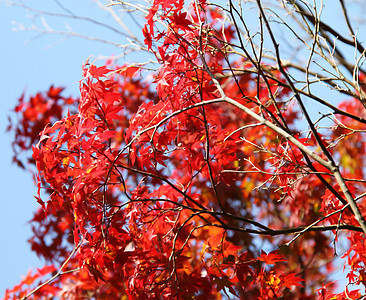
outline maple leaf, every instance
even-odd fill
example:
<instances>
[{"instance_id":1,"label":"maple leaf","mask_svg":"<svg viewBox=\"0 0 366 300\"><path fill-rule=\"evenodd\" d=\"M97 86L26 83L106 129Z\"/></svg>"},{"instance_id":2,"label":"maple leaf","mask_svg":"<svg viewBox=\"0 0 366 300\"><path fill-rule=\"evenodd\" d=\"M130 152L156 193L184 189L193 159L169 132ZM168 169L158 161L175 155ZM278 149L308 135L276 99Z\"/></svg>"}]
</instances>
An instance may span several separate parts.
<instances>
[{"instance_id":1,"label":"maple leaf","mask_svg":"<svg viewBox=\"0 0 366 300\"><path fill-rule=\"evenodd\" d=\"M258 260L263 261L265 264L270 265L276 264L277 262L281 262L286 261L286 260L283 255L279 254L280 253L276 250L271 252L267 254L266 252L262 250L261 253L261 254L258 258Z\"/></svg>"},{"instance_id":2,"label":"maple leaf","mask_svg":"<svg viewBox=\"0 0 366 300\"><path fill-rule=\"evenodd\" d=\"M88 72L92 77L97 78L105 76L104 75L111 71L105 66L96 67L95 65L90 65L88 69Z\"/></svg>"},{"instance_id":3,"label":"maple leaf","mask_svg":"<svg viewBox=\"0 0 366 300\"><path fill-rule=\"evenodd\" d=\"M291 287L296 286L303 287L303 286L300 282L305 280L300 277L297 277L295 273L290 273L288 274L283 276L282 279L282 285L288 288L293 288Z\"/></svg>"},{"instance_id":4,"label":"maple leaf","mask_svg":"<svg viewBox=\"0 0 366 300\"><path fill-rule=\"evenodd\" d=\"M227 288L230 292L231 293L237 297L239 297L238 296L232 286L232 283L228 277L224 277L222 278L215 278L214 281L215 282L217 286L217 290L218 292L223 291L225 292L225 288Z\"/></svg>"}]
</instances>

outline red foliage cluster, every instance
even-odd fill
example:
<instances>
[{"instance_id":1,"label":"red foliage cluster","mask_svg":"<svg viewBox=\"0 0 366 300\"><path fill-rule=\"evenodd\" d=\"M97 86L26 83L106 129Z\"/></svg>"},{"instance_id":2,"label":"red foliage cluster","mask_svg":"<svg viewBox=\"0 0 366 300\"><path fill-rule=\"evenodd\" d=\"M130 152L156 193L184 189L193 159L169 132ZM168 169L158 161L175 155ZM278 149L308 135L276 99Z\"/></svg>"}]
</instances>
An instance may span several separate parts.
<instances>
[{"instance_id":1,"label":"red foliage cluster","mask_svg":"<svg viewBox=\"0 0 366 300\"><path fill-rule=\"evenodd\" d=\"M253 66L251 61L230 52L229 46L236 42L236 28L230 23L221 23L224 17L220 10L207 6L204 1L195 1L188 12L184 11L184 1L155 1L149 11L143 32L147 46L156 56L160 65L153 82L146 82L142 66L96 66L87 62L83 67L83 79L80 83L80 99L61 97L62 89L51 87L47 94L38 94L27 101L22 96L16 108L20 120L9 128L15 131L16 162L22 164L17 154L32 148L32 159L27 159L37 167L38 189L37 201L43 205L32 220L34 235L30 240L33 250L49 261L50 265L27 275L19 285L6 292L5 299L19 299L31 292L38 298L56 296L65 299L195 299L218 299L225 294L250 299L312 299L317 292L321 299L356 299L361 293L347 290L340 294L332 294L327 275L333 268L332 261L333 251L328 232L346 228L352 245L346 255L351 269L348 275L349 282L365 286L365 239L358 222L347 204L344 194L330 170L299 148L295 141L286 138L240 108L245 107L291 136L321 158L326 159L317 138L302 137L295 129L296 112L292 107L290 90L279 70L269 72L269 79L250 72L233 73L236 69L247 70ZM352 130L364 130L365 124L343 116L327 137L321 137L323 146L331 147L335 157L341 155L341 173L351 179L363 178L362 152L355 151L355 143L364 150L365 136L350 134ZM353 196L365 190L362 185L350 180L347 185ZM288 234L298 233L302 236L277 251L277 246L289 242ZM340 105L340 109L355 113L354 100ZM360 200L357 204L363 214L366 208ZM339 139L339 144L330 146L330 142ZM34 292L34 283L41 287ZM52 276L45 282L44 275ZM270 249L268 254L261 249Z\"/></svg>"}]
</instances>

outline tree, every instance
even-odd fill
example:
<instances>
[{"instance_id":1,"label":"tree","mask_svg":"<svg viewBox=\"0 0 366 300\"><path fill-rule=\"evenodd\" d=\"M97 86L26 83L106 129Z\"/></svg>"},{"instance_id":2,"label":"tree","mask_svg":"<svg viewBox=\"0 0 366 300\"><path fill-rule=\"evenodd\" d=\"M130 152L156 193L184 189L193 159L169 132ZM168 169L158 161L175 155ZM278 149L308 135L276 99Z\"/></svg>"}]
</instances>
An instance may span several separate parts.
<instances>
[{"instance_id":1,"label":"tree","mask_svg":"<svg viewBox=\"0 0 366 300\"><path fill-rule=\"evenodd\" d=\"M343 0L339 3L348 32L340 33L321 18L322 6L315 1L312 5L304 1L271 2L255 1L216 1L155 0L147 7L115 0L112 5L146 17L143 28L144 44L139 49L153 55L154 61L119 65L110 60L100 67L86 60L80 85L80 98L64 97L62 88L53 87L28 99L23 94L15 108L16 116L8 128L15 133L14 161L33 170L38 189L36 199L41 206L32 219L33 235L30 240L33 250L49 263L44 267L28 274L19 285L6 291L5 299L25 299L32 295L37 298L86 299L208 299L220 297L254 299L363 299L365 284L365 158L365 72L363 66L365 50L356 33ZM328 275L334 271L338 243L350 245L342 257L345 261L348 284L339 293ZM348 60L347 47L353 47L355 61ZM319 112L319 118L314 122L314 106ZM335 103L336 94L342 95L343 101Z\"/></svg>"}]
</instances>

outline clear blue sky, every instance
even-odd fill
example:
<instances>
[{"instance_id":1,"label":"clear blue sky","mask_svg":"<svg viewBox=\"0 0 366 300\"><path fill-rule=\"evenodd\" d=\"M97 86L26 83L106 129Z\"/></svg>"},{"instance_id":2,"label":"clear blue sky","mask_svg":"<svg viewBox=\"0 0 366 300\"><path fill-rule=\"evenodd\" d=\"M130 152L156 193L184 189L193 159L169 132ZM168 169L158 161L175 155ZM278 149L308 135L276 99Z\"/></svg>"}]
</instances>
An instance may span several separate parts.
<instances>
[{"instance_id":1,"label":"clear blue sky","mask_svg":"<svg viewBox=\"0 0 366 300\"><path fill-rule=\"evenodd\" d=\"M40 91L47 90L51 84L67 87L66 94L78 95L78 81L81 77L81 64L90 56L118 54L122 50L102 43L86 41L79 38L69 38L60 42L60 37L46 35L26 43L31 38L37 35L34 31L16 32L12 31L12 21L30 25L29 13L22 9L4 6L0 1L0 36L1 40L0 51L0 89L1 93L0 128L1 141L0 146L0 157L2 169L0 173L1 196L0 225L0 297L4 295L5 288L15 286L20 280L20 276L25 274L32 268L43 265L31 251L27 240L31 235L30 227L26 222L32 218L33 211L39 206L33 198L35 191L30 174L19 169L11 163L12 152L10 146L12 136L5 132L7 124L7 118L17 99L25 88L28 95ZM104 12L89 0L72 1L72 8L76 14L91 17L118 27L116 23ZM94 35L104 38L109 38L116 42L126 43L123 38L109 31L82 22L73 28L88 35ZM37 5L44 10L61 11L55 5L55 1L42 1L28 0L26 4ZM56 28L63 28L65 19L59 19L49 23Z\"/></svg>"}]
</instances>

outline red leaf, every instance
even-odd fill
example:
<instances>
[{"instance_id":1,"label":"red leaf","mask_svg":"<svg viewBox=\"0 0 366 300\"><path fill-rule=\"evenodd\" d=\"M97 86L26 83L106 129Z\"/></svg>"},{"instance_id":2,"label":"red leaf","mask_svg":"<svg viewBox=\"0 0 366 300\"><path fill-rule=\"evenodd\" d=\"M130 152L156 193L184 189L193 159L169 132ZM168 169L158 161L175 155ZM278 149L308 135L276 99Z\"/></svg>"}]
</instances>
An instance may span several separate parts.
<instances>
[{"instance_id":1,"label":"red leaf","mask_svg":"<svg viewBox=\"0 0 366 300\"><path fill-rule=\"evenodd\" d=\"M88 72L92 77L97 78L102 77L106 74L111 71L105 66L97 67L94 65L90 65Z\"/></svg>"},{"instance_id":2,"label":"red leaf","mask_svg":"<svg viewBox=\"0 0 366 300\"><path fill-rule=\"evenodd\" d=\"M286 259L284 259L284 256L280 254L278 254L278 251L273 251L268 254L262 250L261 254L258 258L258 260L263 261L265 264L270 265L275 264L278 262L286 261Z\"/></svg>"},{"instance_id":3,"label":"red leaf","mask_svg":"<svg viewBox=\"0 0 366 300\"><path fill-rule=\"evenodd\" d=\"M292 288L292 286L296 286L303 287L303 285L298 282L305 281L300 277L296 277L296 275L295 273L291 273L287 275L286 275L282 278L283 282L283 285L288 288Z\"/></svg>"}]
</instances>

